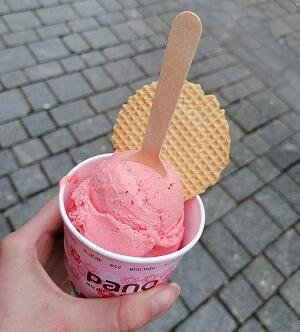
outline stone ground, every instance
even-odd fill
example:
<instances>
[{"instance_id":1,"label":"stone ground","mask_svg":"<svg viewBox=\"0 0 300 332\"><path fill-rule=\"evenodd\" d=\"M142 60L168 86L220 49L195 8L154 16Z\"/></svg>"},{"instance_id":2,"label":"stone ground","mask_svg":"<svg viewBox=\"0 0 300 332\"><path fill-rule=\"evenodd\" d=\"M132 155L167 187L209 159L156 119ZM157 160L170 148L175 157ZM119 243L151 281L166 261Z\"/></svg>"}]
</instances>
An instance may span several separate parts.
<instances>
[{"instance_id":1,"label":"stone ground","mask_svg":"<svg viewBox=\"0 0 300 332\"><path fill-rule=\"evenodd\" d=\"M157 77L170 21L179 11L190 9L199 14L204 25L204 33L190 72L190 80L201 83L207 92L216 94L227 113L231 129L232 144L231 163L222 176L222 180L203 196L207 212L207 226L200 242L184 259L172 278L182 284L182 296L170 312L162 318L146 327L143 331L255 332L266 331L299 332L300 298L300 226L299 222L300 202L300 106L298 99L300 92L300 0L176 0L170 1L148 0L0 0L0 145L0 232L2 237L25 222L56 192L58 179L80 161L96 154L111 151L110 138L113 123L120 106L135 89Z\"/></svg>"}]
</instances>

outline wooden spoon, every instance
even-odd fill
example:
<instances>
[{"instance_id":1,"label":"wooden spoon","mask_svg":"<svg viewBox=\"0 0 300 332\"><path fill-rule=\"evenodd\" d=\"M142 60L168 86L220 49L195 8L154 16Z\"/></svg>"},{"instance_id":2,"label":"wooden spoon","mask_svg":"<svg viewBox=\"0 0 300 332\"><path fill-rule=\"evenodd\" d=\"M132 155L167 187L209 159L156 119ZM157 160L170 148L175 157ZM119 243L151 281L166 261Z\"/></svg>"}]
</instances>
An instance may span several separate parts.
<instances>
[{"instance_id":1,"label":"wooden spoon","mask_svg":"<svg viewBox=\"0 0 300 332\"><path fill-rule=\"evenodd\" d=\"M159 78L144 137L141 149L127 158L129 160L145 164L153 169L163 176L166 176L165 168L159 157L161 148L168 129L169 124L176 107L177 102L188 72L202 32L201 22L198 16L192 12L186 11L177 15L173 21L169 35L167 45L162 64Z\"/></svg>"}]
</instances>

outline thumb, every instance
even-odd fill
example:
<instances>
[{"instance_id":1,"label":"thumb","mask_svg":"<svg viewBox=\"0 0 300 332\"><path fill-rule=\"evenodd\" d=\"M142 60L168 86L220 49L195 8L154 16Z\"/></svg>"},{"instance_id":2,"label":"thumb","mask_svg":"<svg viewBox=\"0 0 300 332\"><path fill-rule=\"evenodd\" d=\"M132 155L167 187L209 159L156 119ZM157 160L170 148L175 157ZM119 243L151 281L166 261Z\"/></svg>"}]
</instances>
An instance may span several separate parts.
<instances>
[{"instance_id":1,"label":"thumb","mask_svg":"<svg viewBox=\"0 0 300 332\"><path fill-rule=\"evenodd\" d=\"M76 299L77 304L72 309L72 314L77 317L73 317L73 322L78 321L76 312L80 313L80 317L85 317L85 328L90 331L121 332L125 332L134 331L140 328L149 322L159 317L171 308L180 294L180 287L175 282L168 285L160 285L146 291L114 298L100 299Z\"/></svg>"}]
</instances>

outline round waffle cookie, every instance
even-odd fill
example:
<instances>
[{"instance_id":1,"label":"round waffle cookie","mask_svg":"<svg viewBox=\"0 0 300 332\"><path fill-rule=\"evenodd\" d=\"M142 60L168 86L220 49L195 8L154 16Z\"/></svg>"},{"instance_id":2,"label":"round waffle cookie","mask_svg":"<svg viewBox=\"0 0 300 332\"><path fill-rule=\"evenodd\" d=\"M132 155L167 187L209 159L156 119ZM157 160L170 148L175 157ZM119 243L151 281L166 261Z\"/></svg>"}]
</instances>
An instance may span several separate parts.
<instances>
[{"instance_id":1,"label":"round waffle cookie","mask_svg":"<svg viewBox=\"0 0 300 332\"><path fill-rule=\"evenodd\" d=\"M220 105L215 96L211 95L205 95L200 85L186 82L183 87L165 139L161 151L161 158L171 165L175 169L183 184L185 197L187 199L204 192L207 188L217 182L221 173L229 161L229 155L230 141L228 124L225 118L225 110L220 109ZM119 113L114 126L112 138L112 143L117 151L135 150L140 149L143 140L144 134L156 88L156 81L136 91L134 95L130 96L127 103L123 105Z\"/></svg>"}]
</instances>

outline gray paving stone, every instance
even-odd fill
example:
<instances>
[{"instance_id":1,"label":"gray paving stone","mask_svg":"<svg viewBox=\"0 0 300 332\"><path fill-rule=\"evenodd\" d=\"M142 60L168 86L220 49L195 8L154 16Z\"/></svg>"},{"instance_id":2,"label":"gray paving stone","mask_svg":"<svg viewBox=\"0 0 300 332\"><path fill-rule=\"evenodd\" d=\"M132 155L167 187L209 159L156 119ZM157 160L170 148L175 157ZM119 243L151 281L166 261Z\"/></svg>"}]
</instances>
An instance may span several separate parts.
<instances>
[{"instance_id":1,"label":"gray paving stone","mask_svg":"<svg viewBox=\"0 0 300 332\"><path fill-rule=\"evenodd\" d=\"M3 18L9 27L11 31L15 32L20 31L28 30L32 28L37 28L41 26L41 22L39 20L34 14L34 12L30 11L22 11L24 12L9 14L11 15L4 15Z\"/></svg>"},{"instance_id":2,"label":"gray paving stone","mask_svg":"<svg viewBox=\"0 0 300 332\"><path fill-rule=\"evenodd\" d=\"M235 124L236 123L229 119L227 119L227 121L229 125L229 130L231 143L238 141L238 140L244 136L244 133L239 126Z\"/></svg>"},{"instance_id":3,"label":"gray paving stone","mask_svg":"<svg viewBox=\"0 0 300 332\"><path fill-rule=\"evenodd\" d=\"M220 293L221 298L227 305L233 314L241 323L251 316L251 314L263 303L260 299L249 285L242 276L239 275L231 281Z\"/></svg>"},{"instance_id":4,"label":"gray paving stone","mask_svg":"<svg viewBox=\"0 0 300 332\"><path fill-rule=\"evenodd\" d=\"M97 112L101 112L114 108L119 107L122 103L126 102L126 101L131 94L131 91L126 87L119 87L114 89L107 92L101 93L92 97L88 98L90 102Z\"/></svg>"},{"instance_id":5,"label":"gray paving stone","mask_svg":"<svg viewBox=\"0 0 300 332\"><path fill-rule=\"evenodd\" d=\"M97 17L97 19L102 26L106 26L109 25L113 26L115 25L123 22L127 20L126 19L120 12L114 12L112 13L107 13ZM124 1L121 2L124 3Z\"/></svg>"},{"instance_id":6,"label":"gray paving stone","mask_svg":"<svg viewBox=\"0 0 300 332\"><path fill-rule=\"evenodd\" d=\"M93 49L99 49L104 48L118 44L118 40L112 32L108 28L104 27L99 29L86 32L83 33L84 36L88 41Z\"/></svg>"},{"instance_id":7,"label":"gray paving stone","mask_svg":"<svg viewBox=\"0 0 300 332\"><path fill-rule=\"evenodd\" d=\"M33 81L37 81L51 78L57 76L62 75L63 71L62 67L60 66L58 62L48 62L50 63L41 64L33 67L27 68L25 69L26 73L32 82Z\"/></svg>"},{"instance_id":8,"label":"gray paving stone","mask_svg":"<svg viewBox=\"0 0 300 332\"><path fill-rule=\"evenodd\" d=\"M153 35L153 31L149 28L143 20L137 20L133 21L129 21L128 24L129 27L137 36L141 38L148 37L152 35Z\"/></svg>"},{"instance_id":9,"label":"gray paving stone","mask_svg":"<svg viewBox=\"0 0 300 332\"><path fill-rule=\"evenodd\" d=\"M231 145L231 149L230 153L231 157L238 166L242 167L251 162L254 158L254 156L250 150L241 142L236 142Z\"/></svg>"},{"instance_id":10,"label":"gray paving stone","mask_svg":"<svg viewBox=\"0 0 300 332\"><path fill-rule=\"evenodd\" d=\"M19 120L16 120L11 122L5 123L6 124L0 126L0 142L2 147L8 147L14 145L14 144L25 140L28 136L25 131Z\"/></svg>"},{"instance_id":11,"label":"gray paving stone","mask_svg":"<svg viewBox=\"0 0 300 332\"><path fill-rule=\"evenodd\" d=\"M249 199L239 205L232 211L226 215L223 219L225 223L235 235L244 246L249 250L251 254L256 255L259 253L271 242L280 234L280 230L272 221L262 209L255 203Z\"/></svg>"},{"instance_id":12,"label":"gray paving stone","mask_svg":"<svg viewBox=\"0 0 300 332\"><path fill-rule=\"evenodd\" d=\"M43 7L45 7L57 5L59 4L58 0L39 0L39 1Z\"/></svg>"},{"instance_id":13,"label":"gray paving stone","mask_svg":"<svg viewBox=\"0 0 300 332\"><path fill-rule=\"evenodd\" d=\"M121 85L125 83L131 82L138 79L142 78L144 75L142 72L135 64L131 59L123 59L125 60L120 60L116 62L110 63L104 66L105 70L110 73L110 74L117 83Z\"/></svg>"},{"instance_id":14,"label":"gray paving stone","mask_svg":"<svg viewBox=\"0 0 300 332\"><path fill-rule=\"evenodd\" d=\"M44 62L53 60L68 56L69 54L68 50L66 48L59 39L55 38L57 39L53 39L34 43L29 45L30 48L35 55L38 59L39 61Z\"/></svg>"},{"instance_id":15,"label":"gray paving stone","mask_svg":"<svg viewBox=\"0 0 300 332\"><path fill-rule=\"evenodd\" d=\"M299 113L300 113L300 107L298 101L298 95L299 95L298 91L293 88L293 87L288 86L284 85L286 86L279 87L275 90L277 95L278 94L281 97L283 101L285 101L287 105L291 106L293 108Z\"/></svg>"},{"instance_id":16,"label":"gray paving stone","mask_svg":"<svg viewBox=\"0 0 300 332\"><path fill-rule=\"evenodd\" d=\"M112 127L105 116L105 115L101 114L100 115L90 118L86 119L74 124L70 127L74 135L78 140L81 143L86 141L97 137L108 133L112 130Z\"/></svg>"},{"instance_id":17,"label":"gray paving stone","mask_svg":"<svg viewBox=\"0 0 300 332\"><path fill-rule=\"evenodd\" d=\"M226 80L228 84L236 82L250 76L250 71L244 66L240 64L236 64L236 65L226 68L223 71L222 69L222 74L223 76Z\"/></svg>"},{"instance_id":18,"label":"gray paving stone","mask_svg":"<svg viewBox=\"0 0 300 332\"><path fill-rule=\"evenodd\" d=\"M68 154L64 153L61 153L61 154L53 156L49 158L42 161L42 166L45 172L50 180L52 184L55 184L64 176L74 167L74 164Z\"/></svg>"},{"instance_id":19,"label":"gray paving stone","mask_svg":"<svg viewBox=\"0 0 300 332\"><path fill-rule=\"evenodd\" d=\"M117 60L119 59L126 58L131 56L135 53L131 46L128 44L122 44L120 45L111 47L104 50L104 53L107 58L111 61Z\"/></svg>"},{"instance_id":20,"label":"gray paving stone","mask_svg":"<svg viewBox=\"0 0 300 332\"><path fill-rule=\"evenodd\" d=\"M190 77L193 78L213 72L220 70L229 65L233 65L237 60L231 56L226 54L222 54L217 56L195 63L192 64L190 72Z\"/></svg>"},{"instance_id":21,"label":"gray paving stone","mask_svg":"<svg viewBox=\"0 0 300 332\"><path fill-rule=\"evenodd\" d=\"M299 202L300 198L300 186L294 181L289 177L287 175L283 174L278 178L273 181L273 184L276 190L290 203L297 212L300 212Z\"/></svg>"},{"instance_id":22,"label":"gray paving stone","mask_svg":"<svg viewBox=\"0 0 300 332\"><path fill-rule=\"evenodd\" d=\"M286 229L297 221L298 216L290 206L269 186L266 186L254 196L255 200L264 207L264 208L278 224L282 226L283 229Z\"/></svg>"},{"instance_id":23,"label":"gray paving stone","mask_svg":"<svg viewBox=\"0 0 300 332\"><path fill-rule=\"evenodd\" d=\"M299 147L294 144L292 140L288 140L278 145L268 153L268 157L282 170L287 168L293 164L300 159L300 152Z\"/></svg>"},{"instance_id":24,"label":"gray paving stone","mask_svg":"<svg viewBox=\"0 0 300 332\"><path fill-rule=\"evenodd\" d=\"M220 55L218 54L224 53L224 51L220 46L216 40L210 36L204 36L201 41L201 49L200 51L200 46L198 50L200 57L204 56L210 57L216 55ZM197 57L197 50L196 52L196 59Z\"/></svg>"},{"instance_id":25,"label":"gray paving stone","mask_svg":"<svg viewBox=\"0 0 300 332\"><path fill-rule=\"evenodd\" d=\"M25 142L14 146L13 149L19 160L22 165L26 165L41 159L47 156L47 152L41 140L37 139L32 139L30 140Z\"/></svg>"},{"instance_id":26,"label":"gray paving stone","mask_svg":"<svg viewBox=\"0 0 300 332\"><path fill-rule=\"evenodd\" d=\"M219 263L228 274L228 275L232 276L248 263L250 259L250 257L247 253L239 244L234 238L226 229L221 222L217 222L205 230L207 231L203 234L202 241L208 248L213 255L219 262Z\"/></svg>"},{"instance_id":27,"label":"gray paving stone","mask_svg":"<svg viewBox=\"0 0 300 332\"><path fill-rule=\"evenodd\" d=\"M300 256L298 255L300 248L300 238L297 234L293 229L290 229L284 233L273 245L266 250L266 254L268 257L285 276L289 275L297 269L300 265Z\"/></svg>"},{"instance_id":28,"label":"gray paving stone","mask_svg":"<svg viewBox=\"0 0 300 332\"><path fill-rule=\"evenodd\" d=\"M296 132L300 130L300 116L299 116L294 113L291 112L281 117L280 120L281 121L294 132Z\"/></svg>"},{"instance_id":29,"label":"gray paving stone","mask_svg":"<svg viewBox=\"0 0 300 332\"><path fill-rule=\"evenodd\" d=\"M106 10L110 12L117 11L121 10L122 8L121 6L117 1L113 0L108 1L104 0L98 0L98 1L102 7L104 7Z\"/></svg>"},{"instance_id":30,"label":"gray paving stone","mask_svg":"<svg viewBox=\"0 0 300 332\"><path fill-rule=\"evenodd\" d=\"M114 124L116 119L118 115L120 110L118 109L114 109L116 110L112 110L106 113L107 116L109 120L112 124Z\"/></svg>"},{"instance_id":31,"label":"gray paving stone","mask_svg":"<svg viewBox=\"0 0 300 332\"><path fill-rule=\"evenodd\" d=\"M231 160L228 165L227 165L225 169L221 174L221 179L224 179L225 178L237 170L237 166L234 164L232 160Z\"/></svg>"},{"instance_id":32,"label":"gray paving stone","mask_svg":"<svg viewBox=\"0 0 300 332\"><path fill-rule=\"evenodd\" d=\"M10 12L10 10L7 4L2 0L0 4L0 13L2 14L6 14Z\"/></svg>"},{"instance_id":33,"label":"gray paving stone","mask_svg":"<svg viewBox=\"0 0 300 332\"><path fill-rule=\"evenodd\" d=\"M0 51L0 73L5 73L13 71L24 68L28 66L33 66L36 62L35 60L26 47L22 46L21 46L13 48L7 49L5 49Z\"/></svg>"},{"instance_id":34,"label":"gray paving stone","mask_svg":"<svg viewBox=\"0 0 300 332\"><path fill-rule=\"evenodd\" d=\"M62 102L67 102L72 100L78 98L84 97L92 93L91 89L84 78L78 73L74 73L49 80L48 82L50 86L58 98Z\"/></svg>"},{"instance_id":35,"label":"gray paving stone","mask_svg":"<svg viewBox=\"0 0 300 332\"><path fill-rule=\"evenodd\" d=\"M1 18L0 23L0 34L2 35L8 32L9 31L6 25L2 20Z\"/></svg>"},{"instance_id":36,"label":"gray paving stone","mask_svg":"<svg viewBox=\"0 0 300 332\"><path fill-rule=\"evenodd\" d=\"M249 168L242 168L233 174L227 177L223 181L224 186L228 191L235 199L235 200L240 201L251 195L254 192L262 186L262 182L258 178Z\"/></svg>"},{"instance_id":37,"label":"gray paving stone","mask_svg":"<svg viewBox=\"0 0 300 332\"><path fill-rule=\"evenodd\" d=\"M291 134L290 130L281 122L277 120L274 121L269 123L265 126L262 128L258 130L259 135L269 144L271 145L275 145L282 141L286 138Z\"/></svg>"},{"instance_id":38,"label":"gray paving stone","mask_svg":"<svg viewBox=\"0 0 300 332\"><path fill-rule=\"evenodd\" d=\"M267 116L263 114L260 110L258 110L247 101L243 100L229 107L228 110L230 115L242 128L244 131L249 132L263 124L269 120ZM273 118L273 113L272 116Z\"/></svg>"},{"instance_id":39,"label":"gray paving stone","mask_svg":"<svg viewBox=\"0 0 300 332\"><path fill-rule=\"evenodd\" d=\"M76 20L69 22L69 25L72 31L78 33L86 31L93 30L99 28L99 25L95 19L91 17L87 18L84 18Z\"/></svg>"},{"instance_id":40,"label":"gray paving stone","mask_svg":"<svg viewBox=\"0 0 300 332\"><path fill-rule=\"evenodd\" d=\"M246 97L262 89L263 87L262 83L254 77L250 77L240 82L234 84L230 86L224 88L220 91L221 95L225 97L230 103L233 102L237 101Z\"/></svg>"},{"instance_id":41,"label":"gray paving stone","mask_svg":"<svg viewBox=\"0 0 300 332\"><path fill-rule=\"evenodd\" d=\"M267 328L271 331L278 332L285 331L294 332L298 332L300 324L299 320L283 301L280 297L274 296L262 307L258 313L259 318Z\"/></svg>"},{"instance_id":42,"label":"gray paving stone","mask_svg":"<svg viewBox=\"0 0 300 332\"><path fill-rule=\"evenodd\" d=\"M227 81L220 71L216 73L213 73L206 76L201 77L201 82L205 91L209 92L213 92L216 90L220 89L220 88L225 86L228 84Z\"/></svg>"},{"instance_id":43,"label":"gray paving stone","mask_svg":"<svg viewBox=\"0 0 300 332\"><path fill-rule=\"evenodd\" d=\"M89 0L87 1L75 2L73 6L80 17L89 17L99 15L105 12L104 10L99 4L96 0Z\"/></svg>"},{"instance_id":44,"label":"gray paving stone","mask_svg":"<svg viewBox=\"0 0 300 332\"><path fill-rule=\"evenodd\" d=\"M146 19L144 19L144 22L156 33L166 33L170 30L169 29L168 25L164 23L162 19L158 16L153 16L155 17L150 17Z\"/></svg>"},{"instance_id":45,"label":"gray paving stone","mask_svg":"<svg viewBox=\"0 0 300 332\"><path fill-rule=\"evenodd\" d=\"M0 214L0 241L7 235L11 232L10 228L6 220L2 214Z\"/></svg>"},{"instance_id":46,"label":"gray paving stone","mask_svg":"<svg viewBox=\"0 0 300 332\"><path fill-rule=\"evenodd\" d=\"M165 48L167 42L166 38L162 35L152 35L154 36L150 36L149 39L152 44L155 48Z\"/></svg>"},{"instance_id":47,"label":"gray paving stone","mask_svg":"<svg viewBox=\"0 0 300 332\"><path fill-rule=\"evenodd\" d=\"M53 117L59 126L60 126L74 122L90 116L94 114L90 107L88 105L85 100L79 100L81 101L72 102L58 107L50 111Z\"/></svg>"},{"instance_id":48,"label":"gray paving stone","mask_svg":"<svg viewBox=\"0 0 300 332\"><path fill-rule=\"evenodd\" d=\"M130 88L134 91L141 88L142 87L147 84L149 84L155 80L156 80L159 78L155 76L149 77L148 75L147 78L141 80L135 81L137 82L130 83Z\"/></svg>"},{"instance_id":49,"label":"gray paving stone","mask_svg":"<svg viewBox=\"0 0 300 332\"><path fill-rule=\"evenodd\" d=\"M288 175L293 179L299 184L300 184L300 163L297 164L290 169L289 168ZM1 142L1 137L0 140Z\"/></svg>"},{"instance_id":50,"label":"gray paving stone","mask_svg":"<svg viewBox=\"0 0 300 332\"><path fill-rule=\"evenodd\" d=\"M47 109L56 105L57 101L45 83L36 83L31 85L25 86L22 90L27 98L33 109L36 110Z\"/></svg>"},{"instance_id":51,"label":"gray paving stone","mask_svg":"<svg viewBox=\"0 0 300 332\"><path fill-rule=\"evenodd\" d=\"M219 185L215 185L204 193L201 197L203 201L205 207L206 213L206 222L208 225L212 223L222 216L231 209L235 206L235 203L228 195ZM218 202L218 204L215 203Z\"/></svg>"},{"instance_id":52,"label":"gray paving stone","mask_svg":"<svg viewBox=\"0 0 300 332\"><path fill-rule=\"evenodd\" d=\"M21 196L23 198L47 188L49 185L47 180L43 173L38 165L35 165L19 169L11 175L12 180L18 192Z\"/></svg>"},{"instance_id":53,"label":"gray paving stone","mask_svg":"<svg viewBox=\"0 0 300 332\"><path fill-rule=\"evenodd\" d=\"M251 319L244 323L237 331L238 332L264 332L266 331L262 326L256 319L252 318Z\"/></svg>"},{"instance_id":54,"label":"gray paving stone","mask_svg":"<svg viewBox=\"0 0 300 332\"><path fill-rule=\"evenodd\" d=\"M144 52L152 50L153 48L152 44L146 39L142 38L144 39L138 39L131 42L131 46L136 50L137 54L144 53Z\"/></svg>"},{"instance_id":55,"label":"gray paving stone","mask_svg":"<svg viewBox=\"0 0 300 332\"><path fill-rule=\"evenodd\" d=\"M140 13L139 11L134 8L129 8L131 9L125 9L123 12L124 15L130 20L143 19L143 17ZM145 21L144 22L145 24Z\"/></svg>"},{"instance_id":56,"label":"gray paving stone","mask_svg":"<svg viewBox=\"0 0 300 332\"><path fill-rule=\"evenodd\" d=\"M22 31L3 35L3 39L6 45L10 47L18 46L21 45L38 41L40 39L39 38L35 32L36 31L28 30L26 31Z\"/></svg>"},{"instance_id":57,"label":"gray paving stone","mask_svg":"<svg viewBox=\"0 0 300 332\"><path fill-rule=\"evenodd\" d=\"M66 24L62 23L58 24L48 26L44 26L38 29L37 28L37 32L42 39L51 39L57 37L61 37L67 35L70 31L70 30Z\"/></svg>"},{"instance_id":58,"label":"gray paving stone","mask_svg":"<svg viewBox=\"0 0 300 332\"><path fill-rule=\"evenodd\" d=\"M160 64L162 60L163 52L163 50L156 50L151 52L139 55L135 57L134 58L138 65L149 75L153 75L158 73L160 69Z\"/></svg>"},{"instance_id":59,"label":"gray paving stone","mask_svg":"<svg viewBox=\"0 0 300 332\"><path fill-rule=\"evenodd\" d=\"M175 303L167 313L158 319L145 326L142 330L142 332L156 332L158 331L163 332L167 332L185 318L188 314L188 312L183 303L181 299L180 299L175 302ZM1 225L1 220L0 223Z\"/></svg>"},{"instance_id":60,"label":"gray paving stone","mask_svg":"<svg viewBox=\"0 0 300 332\"><path fill-rule=\"evenodd\" d=\"M22 0L24 1L16 0L9 0L9 3L8 3L10 7L13 11L22 11L30 9L35 9L39 7L39 2L38 4L37 0Z\"/></svg>"},{"instance_id":61,"label":"gray paving stone","mask_svg":"<svg viewBox=\"0 0 300 332\"><path fill-rule=\"evenodd\" d=\"M300 271L298 271L292 276L291 276L281 288L280 293L292 308L300 315L300 296L299 298L300 290Z\"/></svg>"},{"instance_id":62,"label":"gray paving stone","mask_svg":"<svg viewBox=\"0 0 300 332\"><path fill-rule=\"evenodd\" d=\"M0 94L0 123L4 122L5 121L24 116L25 115L29 112L29 106L26 101L22 94L18 90L14 89L16 90L12 90L4 92Z\"/></svg>"},{"instance_id":63,"label":"gray paving stone","mask_svg":"<svg viewBox=\"0 0 300 332\"><path fill-rule=\"evenodd\" d=\"M267 259L263 256L258 256L243 272L244 276L252 285L256 289L263 299L267 299L273 294L283 281L283 277L275 270Z\"/></svg>"},{"instance_id":64,"label":"gray paving stone","mask_svg":"<svg viewBox=\"0 0 300 332\"><path fill-rule=\"evenodd\" d=\"M172 280L178 281L182 288L182 295L189 308L193 310L201 303L215 292L226 280L226 278L224 274L202 246L195 246L191 251L186 254L175 271L172 276ZM205 269L202 267L205 266Z\"/></svg>"},{"instance_id":65,"label":"gray paving stone","mask_svg":"<svg viewBox=\"0 0 300 332\"><path fill-rule=\"evenodd\" d=\"M270 161L270 160L263 156L261 156L253 161L249 166L249 167L254 173L258 175L262 182L266 183L270 181L280 174L280 172Z\"/></svg>"},{"instance_id":66,"label":"gray paving stone","mask_svg":"<svg viewBox=\"0 0 300 332\"><path fill-rule=\"evenodd\" d=\"M27 77L25 76L23 71L19 70L13 72L1 75L1 81L4 86L8 89L15 88L27 83L28 81Z\"/></svg>"},{"instance_id":67,"label":"gray paving stone","mask_svg":"<svg viewBox=\"0 0 300 332\"><path fill-rule=\"evenodd\" d=\"M85 65L83 61L79 56L75 55L68 58L61 60L61 63L65 70L69 73L76 72L74 71L79 71L85 68Z\"/></svg>"},{"instance_id":68,"label":"gray paving stone","mask_svg":"<svg viewBox=\"0 0 300 332\"><path fill-rule=\"evenodd\" d=\"M272 92L269 90L265 90L258 94L257 94L249 99L250 103L256 108L259 109L263 112L266 110L273 110L278 116L278 114L282 114L284 113L289 109L287 105Z\"/></svg>"},{"instance_id":69,"label":"gray paving stone","mask_svg":"<svg viewBox=\"0 0 300 332\"><path fill-rule=\"evenodd\" d=\"M106 137L102 137L102 138L94 140L94 141L82 145L70 150L70 153L75 162L78 163L86 159L94 156L99 154L110 153L112 152L112 146L110 142L108 141Z\"/></svg>"},{"instance_id":70,"label":"gray paving stone","mask_svg":"<svg viewBox=\"0 0 300 332\"><path fill-rule=\"evenodd\" d=\"M256 132L249 134L248 135L244 137L243 141L247 147L248 146L252 151L252 152L256 154L256 155L260 155L268 151L270 147Z\"/></svg>"},{"instance_id":71,"label":"gray paving stone","mask_svg":"<svg viewBox=\"0 0 300 332\"><path fill-rule=\"evenodd\" d=\"M271 20L268 25L268 27L272 33L276 38L278 38L282 37L291 33L292 31L288 26L288 25L284 23L284 21L280 18L272 20Z\"/></svg>"},{"instance_id":72,"label":"gray paving stone","mask_svg":"<svg viewBox=\"0 0 300 332\"><path fill-rule=\"evenodd\" d=\"M21 204L18 204L7 210L6 213L7 216L10 220L14 228L17 229L35 215L50 198L54 196L57 192L57 186L56 188L48 190L44 192L40 193L25 201Z\"/></svg>"},{"instance_id":73,"label":"gray paving stone","mask_svg":"<svg viewBox=\"0 0 300 332\"><path fill-rule=\"evenodd\" d=\"M35 114L31 114L26 117L22 118L22 121L30 135L34 137L34 136L38 136L44 134L49 131L50 131L55 128L55 125L49 116L47 112L39 112Z\"/></svg>"},{"instance_id":74,"label":"gray paving stone","mask_svg":"<svg viewBox=\"0 0 300 332\"><path fill-rule=\"evenodd\" d=\"M46 8L38 9L36 12L45 25L57 24L58 23L64 22L78 18L76 14L72 8L68 5L62 5L60 6L55 6Z\"/></svg>"},{"instance_id":75,"label":"gray paving stone","mask_svg":"<svg viewBox=\"0 0 300 332\"><path fill-rule=\"evenodd\" d=\"M55 153L60 152L75 145L75 141L74 139L68 130L69 129L63 128L61 128L57 130L43 136L43 139L46 144L52 153Z\"/></svg>"},{"instance_id":76,"label":"gray paving stone","mask_svg":"<svg viewBox=\"0 0 300 332\"><path fill-rule=\"evenodd\" d=\"M120 4L123 8L132 8L137 7L140 5L134 0L122 0Z\"/></svg>"},{"instance_id":77,"label":"gray paving stone","mask_svg":"<svg viewBox=\"0 0 300 332\"><path fill-rule=\"evenodd\" d=\"M105 57L100 53L102 52L96 51L91 51L93 52L86 53L82 55L81 54L81 58L85 60L88 66L92 67L93 66L100 65L106 62L106 61Z\"/></svg>"},{"instance_id":78,"label":"gray paving stone","mask_svg":"<svg viewBox=\"0 0 300 332\"><path fill-rule=\"evenodd\" d=\"M224 307L218 300L213 297L206 304L202 306L190 317L182 324L176 329L176 332L187 332L191 331L212 332L216 332L220 331L220 326L222 326L222 332L228 332L233 331L237 324L234 320L229 314Z\"/></svg>"},{"instance_id":79,"label":"gray paving stone","mask_svg":"<svg viewBox=\"0 0 300 332\"><path fill-rule=\"evenodd\" d=\"M111 88L115 85L111 78L104 72L102 68L98 67L96 68L91 68L84 71L83 70L83 74L85 77L89 82L91 84L95 91L102 91Z\"/></svg>"},{"instance_id":80,"label":"gray paving stone","mask_svg":"<svg viewBox=\"0 0 300 332\"><path fill-rule=\"evenodd\" d=\"M79 34L70 34L63 38L63 40L64 42L72 53L80 54L81 53L88 51L90 48L88 44L83 40Z\"/></svg>"},{"instance_id":81,"label":"gray paving stone","mask_svg":"<svg viewBox=\"0 0 300 332\"><path fill-rule=\"evenodd\" d=\"M111 27L112 30L115 34L122 42L126 42L135 40L137 37L137 36L129 27L127 23L123 23L121 24L115 25Z\"/></svg>"},{"instance_id":82,"label":"gray paving stone","mask_svg":"<svg viewBox=\"0 0 300 332\"><path fill-rule=\"evenodd\" d=\"M4 177L2 178L0 178L0 209L5 209L18 201L18 199L12 187L10 182L9 182L8 178Z\"/></svg>"},{"instance_id":83,"label":"gray paving stone","mask_svg":"<svg viewBox=\"0 0 300 332\"><path fill-rule=\"evenodd\" d=\"M6 175L7 174L17 169L17 165L13 156L13 155L10 150L0 150L0 161L1 159L0 168L0 176Z\"/></svg>"}]
</instances>

